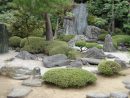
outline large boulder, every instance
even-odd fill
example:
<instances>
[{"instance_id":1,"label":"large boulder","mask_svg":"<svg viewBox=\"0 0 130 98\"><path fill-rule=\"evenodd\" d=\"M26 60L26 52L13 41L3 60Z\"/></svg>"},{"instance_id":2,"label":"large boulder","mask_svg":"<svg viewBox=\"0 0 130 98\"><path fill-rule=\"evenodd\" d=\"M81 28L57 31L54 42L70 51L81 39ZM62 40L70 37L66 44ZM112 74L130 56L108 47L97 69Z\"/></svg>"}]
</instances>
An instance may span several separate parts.
<instances>
[{"instance_id":1,"label":"large boulder","mask_svg":"<svg viewBox=\"0 0 130 98\"><path fill-rule=\"evenodd\" d=\"M97 40L101 30L100 28L93 26L87 26L86 34L87 38L91 41L92 40Z\"/></svg>"},{"instance_id":2,"label":"large boulder","mask_svg":"<svg viewBox=\"0 0 130 98\"><path fill-rule=\"evenodd\" d=\"M69 65L70 62L71 61L66 58L68 57L62 54L56 54L58 55L48 56L50 57L45 57L43 60L43 65L48 68L59 66L60 67L61 66L65 66ZM58 50L57 49L57 51L58 51Z\"/></svg>"},{"instance_id":3,"label":"large boulder","mask_svg":"<svg viewBox=\"0 0 130 98\"><path fill-rule=\"evenodd\" d=\"M98 65L101 61L101 59L88 58L81 58L81 60L83 64L87 64L88 65L89 64L94 65Z\"/></svg>"},{"instance_id":4,"label":"large boulder","mask_svg":"<svg viewBox=\"0 0 130 98\"><path fill-rule=\"evenodd\" d=\"M8 34L7 29L5 25L6 24L0 23L0 53L4 53L8 52Z\"/></svg>"},{"instance_id":5,"label":"large boulder","mask_svg":"<svg viewBox=\"0 0 130 98\"><path fill-rule=\"evenodd\" d=\"M124 63L126 62L119 59L115 59L115 63L116 62L121 65L122 68L127 68L128 67L126 63Z\"/></svg>"},{"instance_id":6,"label":"large boulder","mask_svg":"<svg viewBox=\"0 0 130 98\"><path fill-rule=\"evenodd\" d=\"M106 52L114 52L116 50L113 44L111 35L109 33L107 36L106 34L105 41L103 46L103 50Z\"/></svg>"},{"instance_id":7,"label":"large boulder","mask_svg":"<svg viewBox=\"0 0 130 98\"><path fill-rule=\"evenodd\" d=\"M36 60L38 58L36 56L26 51L22 51L17 54L19 55L16 55L16 57L24 60Z\"/></svg>"},{"instance_id":8,"label":"large boulder","mask_svg":"<svg viewBox=\"0 0 130 98\"><path fill-rule=\"evenodd\" d=\"M0 74L4 76L7 76L14 79L19 80L24 80L29 78L31 74L32 71L27 68L18 67L4 66L0 69Z\"/></svg>"},{"instance_id":9,"label":"large boulder","mask_svg":"<svg viewBox=\"0 0 130 98\"><path fill-rule=\"evenodd\" d=\"M113 92L109 95L111 95L111 98L128 98L128 94L123 92Z\"/></svg>"},{"instance_id":10,"label":"large boulder","mask_svg":"<svg viewBox=\"0 0 130 98\"><path fill-rule=\"evenodd\" d=\"M78 60L75 60L71 62L70 65L66 66L68 67L72 68L71 67L81 68L83 65L82 61Z\"/></svg>"},{"instance_id":11,"label":"large boulder","mask_svg":"<svg viewBox=\"0 0 130 98\"><path fill-rule=\"evenodd\" d=\"M89 58L102 59L106 58L105 57L105 55L102 49L99 49L95 47L94 48L90 48L85 54L86 57Z\"/></svg>"}]
</instances>

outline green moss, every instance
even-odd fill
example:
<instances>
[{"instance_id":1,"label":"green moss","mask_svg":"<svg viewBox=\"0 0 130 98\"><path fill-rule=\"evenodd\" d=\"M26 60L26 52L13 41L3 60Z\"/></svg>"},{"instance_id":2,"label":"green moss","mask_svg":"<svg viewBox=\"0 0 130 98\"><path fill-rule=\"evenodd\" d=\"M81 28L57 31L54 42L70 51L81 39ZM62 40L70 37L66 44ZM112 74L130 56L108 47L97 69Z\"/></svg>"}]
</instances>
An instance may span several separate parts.
<instances>
[{"instance_id":1,"label":"green moss","mask_svg":"<svg viewBox=\"0 0 130 98\"><path fill-rule=\"evenodd\" d=\"M20 47L20 43L22 39L23 38L21 38L17 36L12 36L14 37L10 37L9 40L9 45L12 47Z\"/></svg>"},{"instance_id":2,"label":"green moss","mask_svg":"<svg viewBox=\"0 0 130 98\"><path fill-rule=\"evenodd\" d=\"M67 54L68 58L73 59L77 59L81 57L82 56L81 53L75 50L71 49Z\"/></svg>"},{"instance_id":3,"label":"green moss","mask_svg":"<svg viewBox=\"0 0 130 98\"><path fill-rule=\"evenodd\" d=\"M21 44L22 50L23 50L27 51L31 53L43 53L44 51L44 46L45 48L44 44L45 42L43 38L39 37L29 37L27 38L26 38L22 40L20 46Z\"/></svg>"},{"instance_id":4,"label":"green moss","mask_svg":"<svg viewBox=\"0 0 130 98\"><path fill-rule=\"evenodd\" d=\"M50 70L44 74L43 79L46 83L50 83L63 88L74 87L82 87L87 85L88 84L93 83L97 80L96 79L95 75L85 70L76 68L64 68L60 69L54 69Z\"/></svg>"},{"instance_id":5,"label":"green moss","mask_svg":"<svg viewBox=\"0 0 130 98\"><path fill-rule=\"evenodd\" d=\"M73 35L61 35L57 38L62 41L69 42L72 38L76 37Z\"/></svg>"},{"instance_id":6,"label":"green moss","mask_svg":"<svg viewBox=\"0 0 130 98\"><path fill-rule=\"evenodd\" d=\"M113 61L103 61L98 65L98 69L100 73L105 75L110 76L117 74L120 70L121 69L121 65L120 65L117 63Z\"/></svg>"}]
</instances>

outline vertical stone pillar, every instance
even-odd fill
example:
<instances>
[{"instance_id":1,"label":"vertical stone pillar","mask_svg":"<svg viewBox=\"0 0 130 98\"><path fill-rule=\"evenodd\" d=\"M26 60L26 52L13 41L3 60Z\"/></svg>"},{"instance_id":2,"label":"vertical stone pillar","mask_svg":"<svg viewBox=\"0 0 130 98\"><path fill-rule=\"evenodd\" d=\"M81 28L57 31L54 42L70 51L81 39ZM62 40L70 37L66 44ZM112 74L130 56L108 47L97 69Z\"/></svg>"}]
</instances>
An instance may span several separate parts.
<instances>
[{"instance_id":1,"label":"vertical stone pillar","mask_svg":"<svg viewBox=\"0 0 130 98\"><path fill-rule=\"evenodd\" d=\"M0 23L0 53L4 53L8 52L8 34L6 26L4 24Z\"/></svg>"}]
</instances>

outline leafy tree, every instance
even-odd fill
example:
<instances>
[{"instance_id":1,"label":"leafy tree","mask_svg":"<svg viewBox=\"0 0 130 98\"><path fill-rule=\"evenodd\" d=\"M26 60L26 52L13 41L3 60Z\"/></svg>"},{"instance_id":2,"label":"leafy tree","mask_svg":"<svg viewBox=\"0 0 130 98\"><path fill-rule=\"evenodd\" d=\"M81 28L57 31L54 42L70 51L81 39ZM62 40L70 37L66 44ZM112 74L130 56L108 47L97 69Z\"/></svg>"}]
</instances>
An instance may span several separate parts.
<instances>
[{"instance_id":1,"label":"leafy tree","mask_svg":"<svg viewBox=\"0 0 130 98\"><path fill-rule=\"evenodd\" d=\"M90 0L89 3L89 12L94 15L98 17L100 17L107 20L109 24L108 23L108 28L109 28L112 30L108 30L111 32L114 32L112 29L114 29L115 25L117 27L123 27L123 23L127 21L127 17L129 8L129 4L128 0Z\"/></svg>"},{"instance_id":2,"label":"leafy tree","mask_svg":"<svg viewBox=\"0 0 130 98\"><path fill-rule=\"evenodd\" d=\"M20 8L26 11L36 15L43 15L45 20L46 32L46 40L51 40L53 39L53 35L51 22L49 13L56 13L59 9L62 10L63 10L69 6L70 6L71 2L71 0L14 0L14 1L19 7Z\"/></svg>"}]
</instances>

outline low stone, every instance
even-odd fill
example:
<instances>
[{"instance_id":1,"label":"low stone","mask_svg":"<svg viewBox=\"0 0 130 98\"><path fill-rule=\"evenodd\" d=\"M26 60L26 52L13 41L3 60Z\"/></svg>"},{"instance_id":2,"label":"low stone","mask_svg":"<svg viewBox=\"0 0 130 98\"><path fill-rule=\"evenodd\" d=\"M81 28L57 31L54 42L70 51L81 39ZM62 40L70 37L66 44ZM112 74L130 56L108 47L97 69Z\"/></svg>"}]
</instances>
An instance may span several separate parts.
<instances>
[{"instance_id":1,"label":"low stone","mask_svg":"<svg viewBox=\"0 0 130 98\"><path fill-rule=\"evenodd\" d=\"M17 87L12 89L10 93L8 94L7 98L21 98L25 97L32 91L31 88L25 87L24 87L20 86L22 87Z\"/></svg>"},{"instance_id":2,"label":"low stone","mask_svg":"<svg viewBox=\"0 0 130 98\"><path fill-rule=\"evenodd\" d=\"M13 79L18 80L25 80L31 77L29 76L31 75L23 75L19 74L19 76L17 73L17 76L12 77Z\"/></svg>"},{"instance_id":3,"label":"low stone","mask_svg":"<svg viewBox=\"0 0 130 98\"><path fill-rule=\"evenodd\" d=\"M89 64L96 65L97 65L103 60L99 59L89 58L81 58L81 61L84 61L85 63L85 61L89 63Z\"/></svg>"},{"instance_id":4,"label":"low stone","mask_svg":"<svg viewBox=\"0 0 130 98\"><path fill-rule=\"evenodd\" d=\"M45 57L43 60L43 65L48 68L55 67L56 67L59 66L57 67L65 66L69 65L70 62L71 61L66 58L68 57L63 54L56 54L58 55L48 56L50 57Z\"/></svg>"},{"instance_id":5,"label":"low stone","mask_svg":"<svg viewBox=\"0 0 130 98\"><path fill-rule=\"evenodd\" d=\"M130 91L130 84L126 85L125 84L125 88L129 89Z\"/></svg>"},{"instance_id":6,"label":"low stone","mask_svg":"<svg viewBox=\"0 0 130 98\"><path fill-rule=\"evenodd\" d=\"M106 57L102 49L99 49L95 47L94 48L90 48L85 54L85 57L90 58L100 59L104 59Z\"/></svg>"},{"instance_id":7,"label":"low stone","mask_svg":"<svg viewBox=\"0 0 130 98\"><path fill-rule=\"evenodd\" d=\"M110 94L98 93L89 93L89 95L88 93L86 98L110 98Z\"/></svg>"},{"instance_id":8,"label":"low stone","mask_svg":"<svg viewBox=\"0 0 130 98\"><path fill-rule=\"evenodd\" d=\"M123 92L114 92L110 94L111 98L128 98L128 94Z\"/></svg>"},{"instance_id":9,"label":"low stone","mask_svg":"<svg viewBox=\"0 0 130 98\"><path fill-rule=\"evenodd\" d=\"M125 63L126 62L119 59L115 59L115 63L116 62L121 65L122 68L127 68L127 64Z\"/></svg>"},{"instance_id":10,"label":"low stone","mask_svg":"<svg viewBox=\"0 0 130 98\"><path fill-rule=\"evenodd\" d=\"M27 79L29 80L24 80L22 83L22 85L26 86L37 87L41 87L42 86L42 82L44 82L40 79Z\"/></svg>"},{"instance_id":11,"label":"low stone","mask_svg":"<svg viewBox=\"0 0 130 98\"><path fill-rule=\"evenodd\" d=\"M116 57L111 54L109 54L105 56L108 58L114 58Z\"/></svg>"},{"instance_id":12,"label":"low stone","mask_svg":"<svg viewBox=\"0 0 130 98\"><path fill-rule=\"evenodd\" d=\"M130 85L130 79L127 79L122 82L126 85Z\"/></svg>"},{"instance_id":13,"label":"low stone","mask_svg":"<svg viewBox=\"0 0 130 98\"><path fill-rule=\"evenodd\" d=\"M84 58L81 59L83 65L90 65L86 59Z\"/></svg>"},{"instance_id":14,"label":"low stone","mask_svg":"<svg viewBox=\"0 0 130 98\"><path fill-rule=\"evenodd\" d=\"M70 63L71 64L66 67L76 67L81 68L83 64L82 63L80 60L76 60L74 61L73 61Z\"/></svg>"},{"instance_id":15,"label":"low stone","mask_svg":"<svg viewBox=\"0 0 130 98\"><path fill-rule=\"evenodd\" d=\"M19 54L15 56L15 57L25 60L36 60L38 58L36 56L26 51L22 51L18 53Z\"/></svg>"}]
</instances>

